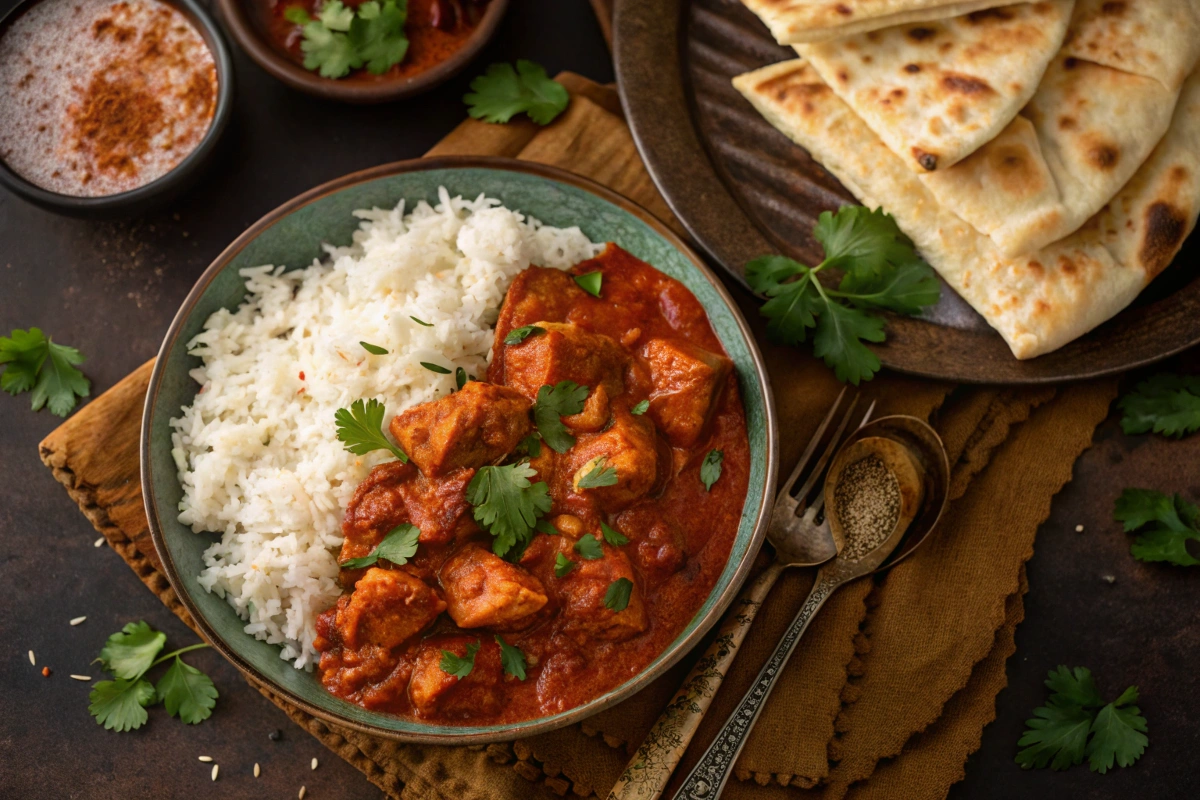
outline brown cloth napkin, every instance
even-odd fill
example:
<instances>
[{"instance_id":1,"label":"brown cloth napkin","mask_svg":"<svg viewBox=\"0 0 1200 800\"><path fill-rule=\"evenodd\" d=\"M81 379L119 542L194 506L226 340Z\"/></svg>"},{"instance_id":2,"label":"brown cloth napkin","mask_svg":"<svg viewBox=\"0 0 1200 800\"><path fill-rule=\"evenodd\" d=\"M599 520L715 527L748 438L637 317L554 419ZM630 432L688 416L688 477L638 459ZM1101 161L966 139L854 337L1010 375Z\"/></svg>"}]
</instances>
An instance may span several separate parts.
<instances>
[{"instance_id":1,"label":"brown cloth napkin","mask_svg":"<svg viewBox=\"0 0 1200 800\"><path fill-rule=\"evenodd\" d=\"M965 759L979 746L982 729L994 716L994 697L1005 684L1005 661L1014 650L1013 633L1023 614L1024 562L1031 556L1035 533L1115 394L1115 381L1102 381L1059 389L960 388L885 373L864 387L865 396L879 400L878 414L907 413L930 419L948 444L953 468L953 503L942 525L922 548L887 574L846 586L828 602L805 636L740 758L725 797L940 798L962 776ZM682 680L690 658L643 692L579 725L517 742L472 748L401 745L326 724L289 706L261 685L258 690L392 797L458 800L604 795ZM95 525L153 592L186 622L191 623L161 572L147 529L138 482L138 427L151 365L147 364L70 418L41 444L41 457ZM570 73L558 77L573 93L569 111L545 129L524 121L500 127L466 120L430 154L495 154L554 164L588 176L638 201L679 230L637 155L614 91ZM825 367L799 349L764 346L781 425L781 473L786 474L840 388ZM812 585L812 569L786 574L769 598L675 779L684 776L752 680ZM742 309L764 343L754 300L738 291Z\"/></svg>"}]
</instances>

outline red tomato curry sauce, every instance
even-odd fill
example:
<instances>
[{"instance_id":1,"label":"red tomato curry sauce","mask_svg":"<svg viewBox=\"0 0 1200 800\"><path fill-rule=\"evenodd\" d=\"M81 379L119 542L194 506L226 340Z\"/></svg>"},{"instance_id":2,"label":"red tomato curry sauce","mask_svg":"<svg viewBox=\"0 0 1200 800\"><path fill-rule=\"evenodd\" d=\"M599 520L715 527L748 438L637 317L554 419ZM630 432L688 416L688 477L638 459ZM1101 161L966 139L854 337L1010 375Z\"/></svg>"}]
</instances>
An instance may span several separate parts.
<instances>
[{"instance_id":1,"label":"red tomato curry sauce","mask_svg":"<svg viewBox=\"0 0 1200 800\"><path fill-rule=\"evenodd\" d=\"M581 705L637 675L675 639L707 598L728 560L748 488L749 445L736 375L699 302L683 285L611 243L601 255L565 271L532 266L514 278L499 315L487 382L473 381L446 397L411 408L393 419L389 430L410 460L379 465L358 488L347 509L340 562L369 555L393 528L408 522L420 530L416 553L401 566L382 559L368 569L343 569L344 596L318 619L319 676L328 691L363 707L440 724L502 724L542 717ZM529 540L498 555L500 538L481 527L467 498L473 480L500 465L526 462L546 488L548 510ZM530 446L530 434L548 427L544 411L534 413L540 390L568 381L587 389L581 412L558 417L571 438ZM722 471L709 490L701 479L701 465L712 450L723 452ZM573 278L595 272L603 276L598 298L587 293ZM615 483L579 485L598 466L615 471ZM519 650L525 664L523 678L503 654L500 643ZM528 324L538 328L519 343L504 344L509 333ZM628 603L612 602L611 586L629 582ZM470 672L462 675L463 662L474 653Z\"/></svg>"}]
</instances>

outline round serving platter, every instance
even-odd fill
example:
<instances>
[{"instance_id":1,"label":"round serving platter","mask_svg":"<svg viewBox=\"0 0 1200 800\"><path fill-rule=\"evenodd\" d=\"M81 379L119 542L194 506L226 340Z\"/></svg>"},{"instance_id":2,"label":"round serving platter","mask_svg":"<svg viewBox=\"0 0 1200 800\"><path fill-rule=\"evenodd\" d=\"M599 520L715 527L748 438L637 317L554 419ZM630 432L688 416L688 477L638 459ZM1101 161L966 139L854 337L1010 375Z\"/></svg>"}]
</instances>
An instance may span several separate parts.
<instances>
[{"instance_id":1,"label":"round serving platter","mask_svg":"<svg viewBox=\"0 0 1200 800\"><path fill-rule=\"evenodd\" d=\"M780 252L809 264L820 262L821 248L810 235L820 212L858 201L800 147L768 124L730 84L735 75L797 56L792 50L777 44L759 20L738 0L618 0L614 22L614 60L623 104L639 150L660 192L696 241L721 266L741 282L744 263L763 254ZM886 367L914 375L971 383L1035 384L1084 379L1121 372L1160 360L1200 342L1200 281L1190 267L1200 255L1200 243L1192 236L1174 262L1130 307L1087 335L1054 352L1032 360L1018 361L998 334L944 283L941 302L920 319L889 315L887 343L871 346Z\"/></svg>"}]
</instances>

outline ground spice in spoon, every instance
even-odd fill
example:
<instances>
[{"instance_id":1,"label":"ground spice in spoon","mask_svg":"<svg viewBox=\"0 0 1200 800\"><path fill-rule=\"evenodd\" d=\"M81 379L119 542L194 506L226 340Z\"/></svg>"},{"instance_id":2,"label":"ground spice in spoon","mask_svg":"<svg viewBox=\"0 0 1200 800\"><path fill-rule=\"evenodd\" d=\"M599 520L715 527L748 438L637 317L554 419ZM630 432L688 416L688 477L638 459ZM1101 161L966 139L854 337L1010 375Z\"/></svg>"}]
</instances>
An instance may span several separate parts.
<instances>
[{"instance_id":1,"label":"ground spice in spoon","mask_svg":"<svg viewBox=\"0 0 1200 800\"><path fill-rule=\"evenodd\" d=\"M878 456L870 455L844 468L834 492L834 511L843 529L846 539L841 558L848 561L858 561L882 543L896 526L901 508L901 499L898 480Z\"/></svg>"}]
</instances>

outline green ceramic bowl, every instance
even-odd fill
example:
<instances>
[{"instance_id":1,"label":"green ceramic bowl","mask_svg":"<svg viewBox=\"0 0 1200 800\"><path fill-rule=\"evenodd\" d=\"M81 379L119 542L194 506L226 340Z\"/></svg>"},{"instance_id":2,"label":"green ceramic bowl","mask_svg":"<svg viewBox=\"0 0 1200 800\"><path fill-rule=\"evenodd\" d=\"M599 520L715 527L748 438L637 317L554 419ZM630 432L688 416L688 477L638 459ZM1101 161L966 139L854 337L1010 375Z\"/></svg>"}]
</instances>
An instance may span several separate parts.
<instances>
[{"instance_id":1,"label":"green ceramic bowl","mask_svg":"<svg viewBox=\"0 0 1200 800\"><path fill-rule=\"evenodd\" d=\"M542 733L575 722L634 694L666 670L696 643L718 620L739 589L764 538L776 476L777 436L768 381L758 350L744 320L721 283L686 244L647 211L602 186L566 172L526 162L495 158L451 157L400 162L349 175L305 193L263 217L220 254L191 291L169 329L158 356L145 405L141 435L141 482L152 537L172 586L210 643L246 674L313 715L370 734L401 740L439 744L486 743ZM312 672L298 671L280 657L278 648L247 635L236 612L222 599L198 586L203 553L217 535L194 533L175 518L182 493L171 454L169 420L192 400L198 387L187 374L199 361L186 353L186 345L216 309L236 307L246 293L238 269L268 263L301 268L321 254L321 243L347 244L359 222L350 213L359 208L395 206L401 199L436 201L440 185L452 194L474 197L482 192L556 227L578 225L593 241L612 241L684 283L706 307L716 333L735 362L747 410L752 469L740 527L727 565L710 596L676 640L638 676L595 700L568 711L510 726L446 726L426 724L363 709L327 694Z\"/></svg>"}]
</instances>

